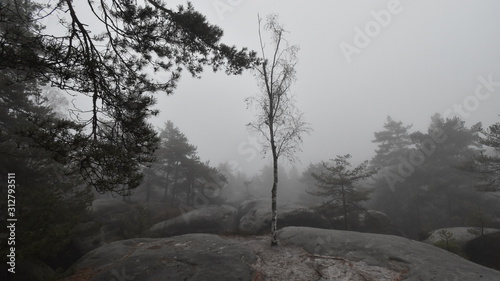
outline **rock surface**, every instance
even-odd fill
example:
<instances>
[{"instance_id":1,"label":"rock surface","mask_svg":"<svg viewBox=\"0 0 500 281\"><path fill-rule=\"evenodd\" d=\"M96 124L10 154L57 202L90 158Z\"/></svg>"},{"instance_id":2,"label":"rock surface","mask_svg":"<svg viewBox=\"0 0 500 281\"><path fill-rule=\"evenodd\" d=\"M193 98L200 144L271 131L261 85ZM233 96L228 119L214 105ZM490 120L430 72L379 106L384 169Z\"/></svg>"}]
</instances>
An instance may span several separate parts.
<instances>
[{"instance_id":1,"label":"rock surface","mask_svg":"<svg viewBox=\"0 0 500 281\"><path fill-rule=\"evenodd\" d=\"M73 238L73 242L81 255L80 256L109 242L124 239L123 234L125 227L123 222L133 213L133 207L120 199L112 198L100 198L93 201L90 209L92 217L92 221L83 222L78 225L76 229L80 236Z\"/></svg>"},{"instance_id":2,"label":"rock surface","mask_svg":"<svg viewBox=\"0 0 500 281\"><path fill-rule=\"evenodd\" d=\"M320 229L301 227L290 227L282 229L279 233L279 240L304 248L308 252L318 256L343 259L351 261L362 262L369 266L381 267L399 273L401 279L374 279L377 280L406 280L410 281L425 280L453 281L470 280L500 280L500 272L473 263L439 248L423 243L395 236Z\"/></svg>"},{"instance_id":3,"label":"rock surface","mask_svg":"<svg viewBox=\"0 0 500 281\"><path fill-rule=\"evenodd\" d=\"M117 221L128 215L129 213L133 211L133 207L125 202L121 199L111 198L100 198L93 201L91 206L91 210L95 221L106 224L106 223L113 222Z\"/></svg>"},{"instance_id":4,"label":"rock surface","mask_svg":"<svg viewBox=\"0 0 500 281\"><path fill-rule=\"evenodd\" d=\"M221 206L208 206L192 210L182 215L156 224L150 228L151 236L154 237L166 237L191 233L211 233L215 234L232 233L237 230L237 211L234 207L226 205Z\"/></svg>"},{"instance_id":5,"label":"rock surface","mask_svg":"<svg viewBox=\"0 0 500 281\"><path fill-rule=\"evenodd\" d=\"M430 235L424 242L429 244L433 244L438 242L443 239L439 236L440 231L446 231L452 234L452 238L454 242L458 245L463 248L469 242L477 238L478 236L471 233L471 227L455 227L451 228L447 228L439 229L432 231ZM500 232L500 229L484 228L484 234L490 234Z\"/></svg>"},{"instance_id":6,"label":"rock surface","mask_svg":"<svg viewBox=\"0 0 500 281\"><path fill-rule=\"evenodd\" d=\"M373 210L367 210L367 211L359 214L359 224L355 230L357 231L370 233L387 234L392 235L403 236L401 232L395 226L391 218L386 214L382 212Z\"/></svg>"},{"instance_id":7,"label":"rock surface","mask_svg":"<svg viewBox=\"0 0 500 281\"><path fill-rule=\"evenodd\" d=\"M166 238L150 239L133 239L114 242L99 248L85 255L76 266L77 274L64 280L69 281L84 280L95 281L126 280L132 281L175 280L197 281L202 280L232 280L259 281L265 280L284 281L297 280L334 281L364 281L368 280L387 281L403 280L412 281L452 281L499 280L500 272L475 264L455 255L430 245L395 236L303 227L287 227L280 230L278 235L279 247L270 247L270 236L219 236L211 234L192 234Z\"/></svg>"},{"instance_id":8,"label":"rock surface","mask_svg":"<svg viewBox=\"0 0 500 281\"><path fill-rule=\"evenodd\" d=\"M160 280L164 281L171 280L195 281L218 280L223 281L252 280L254 271L250 264L255 263L256 257L251 250L211 234L190 234L168 238L151 239L153 238L132 239L114 242L89 252L77 263L75 275L64 280L88 280L95 281L128 280L147 281Z\"/></svg>"},{"instance_id":9,"label":"rock surface","mask_svg":"<svg viewBox=\"0 0 500 281\"><path fill-rule=\"evenodd\" d=\"M251 238L238 236L225 238L239 243L243 246L253 249L257 256L257 261L252 265L256 272L252 281L272 280L277 281L308 281L312 280L317 281L341 281L392 280L399 280L400 273L378 266L371 266L361 261L350 261L342 258L322 256L315 255L307 252L303 248L285 241L280 241L279 247L270 247L270 237L266 235Z\"/></svg>"},{"instance_id":10,"label":"rock surface","mask_svg":"<svg viewBox=\"0 0 500 281\"><path fill-rule=\"evenodd\" d=\"M246 234L251 234L256 235L270 232L271 224L271 200L259 199L242 202L239 212L241 217L239 221L239 232ZM305 226L321 228L331 228L331 225L326 218L318 214L313 210L300 205L290 204L286 204L278 207L278 228L281 228L289 226Z\"/></svg>"}]
</instances>

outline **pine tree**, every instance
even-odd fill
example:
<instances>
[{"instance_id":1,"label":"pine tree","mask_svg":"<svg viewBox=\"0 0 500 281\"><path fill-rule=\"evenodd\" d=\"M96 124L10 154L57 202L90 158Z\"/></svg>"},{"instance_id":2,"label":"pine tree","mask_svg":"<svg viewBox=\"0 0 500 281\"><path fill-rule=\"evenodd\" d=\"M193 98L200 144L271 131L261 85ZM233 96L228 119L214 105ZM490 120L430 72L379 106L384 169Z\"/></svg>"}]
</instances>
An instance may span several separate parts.
<instances>
[{"instance_id":1,"label":"pine tree","mask_svg":"<svg viewBox=\"0 0 500 281\"><path fill-rule=\"evenodd\" d=\"M467 170L475 172L481 179L481 184L476 187L482 191L496 191L500 190L500 123L496 123L485 129L480 129L483 136L479 142L490 149L487 151L483 151L478 155L464 167Z\"/></svg>"},{"instance_id":2,"label":"pine tree","mask_svg":"<svg viewBox=\"0 0 500 281\"><path fill-rule=\"evenodd\" d=\"M154 160L152 155L158 144L156 133L146 119L159 113L151 107L155 104L154 92L172 93L184 69L197 78L202 73L204 66L211 66L214 70L225 69L228 74L238 74L257 63L254 52L229 46L219 42L223 34L221 29L208 23L205 17L194 10L191 3L173 10L158 0L148 0L141 3L125 0L113 0L106 4L90 1L78 4L87 5L92 14L84 14L73 0L63 0L41 5L28 0L22 1L7 0L0 3L0 70L8 70L14 82L35 80L88 98L91 103L91 107L76 113L80 124L85 128L72 140L72 130L68 130L65 136L69 142L67 147L47 147L55 150L73 164L75 171L80 173L87 184L94 186L98 192L114 191L125 195L142 181L141 168ZM53 18L66 30L61 34L49 34L41 24L42 20ZM89 30L89 22L93 26L100 30ZM43 144L47 146L52 142L42 140ZM162 81L156 77L169 77Z\"/></svg>"},{"instance_id":3,"label":"pine tree","mask_svg":"<svg viewBox=\"0 0 500 281\"><path fill-rule=\"evenodd\" d=\"M472 188L476 183L476 179L471 173L459 168L472 159L480 152L479 139L478 135L480 124L467 128L462 120L458 118L444 119L439 115L434 115L426 133L418 132L408 133L408 128L390 120L385 126L388 130L383 133L376 133L376 142L392 149L379 149L372 163L384 163L388 166L381 166L381 176L376 178L373 186L375 191L373 207L384 212L393 218L401 229L408 235L416 238L428 230L457 224L465 221L465 206L462 202L469 200L477 200ZM391 136L390 141L384 142L380 135ZM386 126L391 123L395 126Z\"/></svg>"},{"instance_id":4,"label":"pine tree","mask_svg":"<svg viewBox=\"0 0 500 281\"><path fill-rule=\"evenodd\" d=\"M180 179L183 175L183 171L186 165L189 160L198 160L198 158L196 150L197 148L189 143L187 137L170 121L166 121L164 129L159 133L160 140L160 144L158 149L155 153L157 160L153 167L164 180L164 195L163 200L165 203L168 199L169 191L170 193L170 204L173 204L178 190Z\"/></svg>"},{"instance_id":5,"label":"pine tree","mask_svg":"<svg viewBox=\"0 0 500 281\"><path fill-rule=\"evenodd\" d=\"M320 174L311 173L316 182L317 191L309 191L310 194L321 197L326 198L326 200L323 204L329 207L341 207L344 223L344 228L348 230L348 215L350 212L362 209L360 202L369 200L369 196L370 190L360 190L356 185L358 182L368 178L375 174L377 170L372 170L368 169L368 160L353 169L348 169L351 165L349 161L352 155L348 155L338 156L330 161L333 165L323 162L324 169Z\"/></svg>"},{"instance_id":6,"label":"pine tree","mask_svg":"<svg viewBox=\"0 0 500 281\"><path fill-rule=\"evenodd\" d=\"M186 205L191 206L198 204L195 201L196 194L201 191L212 192L211 188L219 189L224 181L218 170L210 166L209 162L201 162L197 152L197 147L189 143L188 138L171 121L167 121L164 128L160 133L160 144L158 149L155 153L156 161L152 166L155 175L159 175L164 186L164 191L163 202L169 201L170 205L174 205L176 201L184 197ZM206 201L206 195L202 199Z\"/></svg>"},{"instance_id":7,"label":"pine tree","mask_svg":"<svg viewBox=\"0 0 500 281\"><path fill-rule=\"evenodd\" d=\"M398 160L399 156L403 155L408 151L409 147L412 143L409 131L412 125L404 126L401 121L397 122L393 120L389 115L385 124L384 125L384 131L374 132L375 139L371 142L378 143L378 148L374 157L371 161L371 164L376 167L383 168L392 167L398 164Z\"/></svg>"},{"instance_id":8,"label":"pine tree","mask_svg":"<svg viewBox=\"0 0 500 281\"><path fill-rule=\"evenodd\" d=\"M92 195L81 179L71 172L73 167L64 160L68 141L67 130L79 131L81 127L67 120L59 119L46 102L41 93L38 83L34 80L13 83L10 70L0 70L0 181L7 182L7 174L15 174L15 193L11 194L17 204L13 213L18 221L16 225L16 255L20 260L33 259L40 259L45 260L51 258L69 243L74 234L75 226L86 219L87 208L91 201ZM0 206L3 210L7 210L7 200L0 200ZM2 189L1 193L2 197L7 198L6 189ZM7 213L3 212L2 218L6 219Z\"/></svg>"}]
</instances>

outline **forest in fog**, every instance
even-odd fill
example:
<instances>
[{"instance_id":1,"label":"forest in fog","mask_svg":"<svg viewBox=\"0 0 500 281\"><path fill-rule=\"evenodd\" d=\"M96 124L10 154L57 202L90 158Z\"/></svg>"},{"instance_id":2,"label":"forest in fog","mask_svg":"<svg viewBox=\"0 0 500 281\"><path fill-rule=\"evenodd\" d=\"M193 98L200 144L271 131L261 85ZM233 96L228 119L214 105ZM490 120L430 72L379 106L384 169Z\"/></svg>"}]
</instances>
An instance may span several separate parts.
<instances>
[{"instance_id":1,"label":"forest in fog","mask_svg":"<svg viewBox=\"0 0 500 281\"><path fill-rule=\"evenodd\" d=\"M152 239L204 233L238 239L271 234L270 244L278 247L278 229L297 226L325 230L343 230L365 234L387 234L424 242L500 271L500 121L498 117L499 67L498 15L492 15L499 3L452 5L456 13L449 13L447 8L394 0L377 2L375 10L352 3L323 2L314 7L304 1L263 3L256 1L208 1L175 5L178 1L143 0L59 1L5 0L0 2L0 181L4 185L0 191L0 218L8 224L1 233L1 255L8 260L2 264L0 278L8 281L16 269L33 275L18 275L21 281L44 272L40 280L60 280L77 272L76 266L88 253L109 252L103 248L128 239ZM465 22L465 17L485 20ZM315 252L310 257L325 258ZM430 19L421 25L422 16Z\"/></svg>"},{"instance_id":2,"label":"forest in fog","mask_svg":"<svg viewBox=\"0 0 500 281\"><path fill-rule=\"evenodd\" d=\"M497 143L496 126L484 130L479 123L467 128L460 118L444 119L437 114L432 117L427 132L413 131L410 124L404 124L389 117L379 132L374 132L374 139L365 141L378 145L373 157L367 160L364 170L372 172L367 178L349 180L344 186L348 213L353 218L350 223L354 224L359 213L369 209L380 211L388 215L405 237L421 240L425 239L430 231L441 228L461 226L483 228L498 226L498 199L497 176L495 172ZM160 201L174 208L181 205L189 209L211 204L222 204L227 201L241 201L258 198L269 198L272 181L272 167L264 166L255 176L232 170L231 165L227 163L211 166L210 161L198 158L195 144L191 144L181 130L169 121L160 133L161 145L156 153L157 161L147 172L146 181L134 191L130 199L136 202ZM314 196L322 184L314 175L326 174L331 179L353 176L348 172L360 167L348 159L340 164L327 156L319 163L311 163L303 172L295 168L280 171L278 204L295 203L310 207L324 208L331 220L344 216L341 185L330 184L326 194ZM336 155L333 148L324 155ZM348 224L348 229L356 227Z\"/></svg>"}]
</instances>

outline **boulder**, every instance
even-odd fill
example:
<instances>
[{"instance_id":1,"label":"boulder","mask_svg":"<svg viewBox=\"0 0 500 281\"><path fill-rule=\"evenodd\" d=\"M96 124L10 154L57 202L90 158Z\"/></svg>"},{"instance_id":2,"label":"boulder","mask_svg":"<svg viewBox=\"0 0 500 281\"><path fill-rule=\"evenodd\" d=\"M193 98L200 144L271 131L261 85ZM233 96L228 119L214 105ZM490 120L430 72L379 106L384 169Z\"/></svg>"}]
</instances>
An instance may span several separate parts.
<instances>
[{"instance_id":1,"label":"boulder","mask_svg":"<svg viewBox=\"0 0 500 281\"><path fill-rule=\"evenodd\" d=\"M446 228L435 230L431 233L430 237L423 242L425 242L439 247L462 256L473 262L499 270L500 270L500 229L487 228L483 229L483 236L481 236L480 229L468 227L455 227L453 228Z\"/></svg>"},{"instance_id":2,"label":"boulder","mask_svg":"<svg viewBox=\"0 0 500 281\"><path fill-rule=\"evenodd\" d=\"M88 252L105 244L101 230L104 227L95 222L83 222L85 223L80 223L75 227L75 231L79 234L72 238L72 242L78 250L81 255L80 258L84 254Z\"/></svg>"},{"instance_id":3,"label":"boulder","mask_svg":"<svg viewBox=\"0 0 500 281\"><path fill-rule=\"evenodd\" d=\"M133 207L129 204L125 202L121 199L113 198L101 198L93 200L91 207L91 211L93 215L95 221L106 224L106 223L113 222L120 220L124 217L126 217L129 213L133 211Z\"/></svg>"},{"instance_id":4,"label":"boulder","mask_svg":"<svg viewBox=\"0 0 500 281\"><path fill-rule=\"evenodd\" d=\"M132 237L136 237L137 235L141 234L141 230L147 230L150 226L147 219L148 215L146 210L140 206L125 202L121 199L113 198L100 198L94 200L90 208L92 221L83 222L79 224L75 230L79 235L72 240L76 247L82 254L94 249L107 243Z\"/></svg>"},{"instance_id":5,"label":"boulder","mask_svg":"<svg viewBox=\"0 0 500 281\"><path fill-rule=\"evenodd\" d=\"M246 201L241 205L239 213L241 217L239 221L239 231L244 234L262 234L270 232L271 224L271 201L269 200L259 199ZM318 214L312 209L300 205L290 204L278 205L278 228L289 226L305 226L321 228L331 228L331 225L326 218Z\"/></svg>"},{"instance_id":6,"label":"boulder","mask_svg":"<svg viewBox=\"0 0 500 281\"><path fill-rule=\"evenodd\" d=\"M229 281L240 280L251 281L255 272L250 265L256 261L253 251L238 244L227 241L215 235L209 234L189 234L168 238L138 238L113 242L94 250L85 255L75 266L75 275L65 280L81 280L98 281L121 280L139 280L143 281L164 280L172 280L199 281L212 280Z\"/></svg>"},{"instance_id":7,"label":"boulder","mask_svg":"<svg viewBox=\"0 0 500 281\"><path fill-rule=\"evenodd\" d=\"M373 234L336 230L331 230L303 227L289 227L281 229L278 233L278 240L283 245L292 245L301 247L311 254L317 260L336 260L340 262L348 262L353 261L357 263L362 262L367 267L383 267L399 274L398 280L414 281L421 280L498 280L500 272L471 262L458 256L428 244L411 240L406 238L389 235Z\"/></svg>"},{"instance_id":8,"label":"boulder","mask_svg":"<svg viewBox=\"0 0 500 281\"><path fill-rule=\"evenodd\" d=\"M393 222L390 217L386 214L382 212L373 210L368 210L359 214L358 219L358 224L355 230L357 231L370 233L387 234L392 235L403 236L401 232L395 226Z\"/></svg>"},{"instance_id":9,"label":"boulder","mask_svg":"<svg viewBox=\"0 0 500 281\"><path fill-rule=\"evenodd\" d=\"M212 233L216 234L229 233L234 233L237 229L237 210L233 207L226 205L220 206L208 206L192 210L177 217L155 224L150 229L151 237L166 237L191 233Z\"/></svg>"},{"instance_id":10,"label":"boulder","mask_svg":"<svg viewBox=\"0 0 500 281\"><path fill-rule=\"evenodd\" d=\"M474 234L473 235L474 229L470 227L454 227L450 228L444 228L435 230L431 232L429 237L425 240L423 242L433 245L443 240L441 233L445 231L451 234L452 236L451 238L456 245L463 249L466 245L468 243L478 237L478 235ZM500 232L500 229L484 228L484 234L488 234Z\"/></svg>"},{"instance_id":11,"label":"boulder","mask_svg":"<svg viewBox=\"0 0 500 281\"><path fill-rule=\"evenodd\" d=\"M126 238L125 233L127 229L131 224L131 219L135 217L134 212L134 207L120 199L110 198L101 198L93 201L91 206L93 221L97 223L100 227L98 234L100 240L99 244L102 245L102 244Z\"/></svg>"},{"instance_id":12,"label":"boulder","mask_svg":"<svg viewBox=\"0 0 500 281\"><path fill-rule=\"evenodd\" d=\"M227 236L221 237L211 234L191 234L167 238L139 238L113 242L92 251L84 256L75 266L76 273L72 276L64 279L68 281L86 280L95 281L122 280L139 280L143 281L162 280L184 280L188 281L209 280L274 280L278 281L299 280L403 280L410 281L433 280L497 280L500 272L471 262L449 252L427 244L396 236L304 227L286 227L278 231L279 247L269 247L269 236Z\"/></svg>"}]
</instances>

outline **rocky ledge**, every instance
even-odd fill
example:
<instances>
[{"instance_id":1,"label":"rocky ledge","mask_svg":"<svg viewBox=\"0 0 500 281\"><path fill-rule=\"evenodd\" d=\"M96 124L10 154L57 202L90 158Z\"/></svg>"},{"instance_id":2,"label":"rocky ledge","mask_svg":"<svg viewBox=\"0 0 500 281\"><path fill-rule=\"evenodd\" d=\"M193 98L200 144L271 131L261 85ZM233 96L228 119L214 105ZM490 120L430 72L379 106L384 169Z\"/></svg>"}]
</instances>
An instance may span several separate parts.
<instances>
[{"instance_id":1,"label":"rocky ledge","mask_svg":"<svg viewBox=\"0 0 500 281\"><path fill-rule=\"evenodd\" d=\"M188 281L209 280L246 280L250 281L269 280L408 280L438 280L442 281L477 280L498 280L500 272L475 264L455 255L433 246L396 236L301 227L285 227L279 231L280 246L276 247L269 247L269 236L220 236L213 234L189 234L166 238L157 238L133 239L113 242L89 252L76 264L74 276L64 279L68 281L79 280L107 281L112 280L184 280Z\"/></svg>"}]
</instances>

